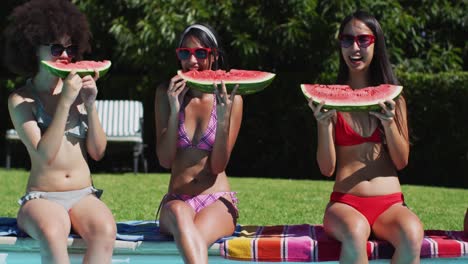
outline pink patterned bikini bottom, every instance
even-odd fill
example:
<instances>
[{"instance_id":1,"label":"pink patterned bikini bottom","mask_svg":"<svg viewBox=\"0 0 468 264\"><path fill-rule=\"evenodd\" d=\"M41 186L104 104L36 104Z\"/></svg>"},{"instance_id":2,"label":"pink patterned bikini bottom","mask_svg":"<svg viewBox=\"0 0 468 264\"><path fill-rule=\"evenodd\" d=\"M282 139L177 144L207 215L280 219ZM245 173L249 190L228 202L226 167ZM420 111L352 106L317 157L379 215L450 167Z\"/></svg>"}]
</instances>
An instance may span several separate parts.
<instances>
[{"instance_id":1,"label":"pink patterned bikini bottom","mask_svg":"<svg viewBox=\"0 0 468 264\"><path fill-rule=\"evenodd\" d=\"M159 206L156 216L156 218L158 217L161 207L166 203L173 200L179 200L183 201L187 204L194 209L195 213L198 213L206 207L210 205L219 200L223 199L223 202L227 202L232 205L232 206L235 211L235 218L238 218L238 210L237 206L238 200L236 196L236 192L216 192L218 193L206 194L195 195L177 194L169 193L164 196ZM230 201L223 197L227 195L230 197L231 201Z\"/></svg>"}]
</instances>

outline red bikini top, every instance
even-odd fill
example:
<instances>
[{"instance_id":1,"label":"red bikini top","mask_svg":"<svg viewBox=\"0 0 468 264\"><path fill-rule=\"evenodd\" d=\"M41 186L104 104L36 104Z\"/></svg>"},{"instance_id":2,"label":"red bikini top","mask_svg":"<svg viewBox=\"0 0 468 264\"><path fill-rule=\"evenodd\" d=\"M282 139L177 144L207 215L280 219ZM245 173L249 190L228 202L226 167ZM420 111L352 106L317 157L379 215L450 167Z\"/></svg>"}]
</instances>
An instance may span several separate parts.
<instances>
[{"instance_id":1,"label":"red bikini top","mask_svg":"<svg viewBox=\"0 0 468 264\"><path fill-rule=\"evenodd\" d=\"M337 119L335 127L335 144L341 146L349 146L361 144L366 142L370 142L381 143L383 139L381 138L382 134L380 129L376 128L371 136L367 137L363 137L357 133L347 124L345 120L339 112L337 112Z\"/></svg>"}]
</instances>

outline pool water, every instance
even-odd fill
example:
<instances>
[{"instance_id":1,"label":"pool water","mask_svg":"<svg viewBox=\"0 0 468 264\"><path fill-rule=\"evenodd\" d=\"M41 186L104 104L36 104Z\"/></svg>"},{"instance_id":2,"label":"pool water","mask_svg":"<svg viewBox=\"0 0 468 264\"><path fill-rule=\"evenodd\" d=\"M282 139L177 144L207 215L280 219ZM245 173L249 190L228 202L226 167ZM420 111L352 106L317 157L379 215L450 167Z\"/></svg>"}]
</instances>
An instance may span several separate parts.
<instances>
[{"instance_id":1,"label":"pool water","mask_svg":"<svg viewBox=\"0 0 468 264\"><path fill-rule=\"evenodd\" d=\"M123 263L146 264L164 264L184 264L180 256L176 255L113 255L112 263L118 264ZM40 256L38 252L0 252L0 264L40 264ZM451 259L443 258L439 258L435 259L422 259L420 263L429 264L455 264L468 263L468 258L456 258L458 259L450 258ZM263 264L267 263L276 264L279 262L253 262L241 261L227 260L219 256L209 256L209 263L217 264L236 263L240 264L249 263ZM83 255L81 254L70 254L71 264L81 264ZM369 262L373 264L385 264L390 263L390 260L375 260ZM331 262L321 262L319 263L333 264L338 263L336 260ZM287 262L290 263L305 263L303 262Z\"/></svg>"}]
</instances>

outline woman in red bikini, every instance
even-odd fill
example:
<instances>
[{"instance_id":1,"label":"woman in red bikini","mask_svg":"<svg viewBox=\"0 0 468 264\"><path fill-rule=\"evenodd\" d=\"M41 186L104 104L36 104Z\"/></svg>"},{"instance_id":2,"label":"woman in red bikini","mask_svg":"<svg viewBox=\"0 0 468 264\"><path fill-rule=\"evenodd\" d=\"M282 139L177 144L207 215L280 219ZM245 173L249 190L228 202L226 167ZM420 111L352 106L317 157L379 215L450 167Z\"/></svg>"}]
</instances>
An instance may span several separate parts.
<instances>
[{"instance_id":1,"label":"woman in red bikini","mask_svg":"<svg viewBox=\"0 0 468 264\"><path fill-rule=\"evenodd\" d=\"M207 248L221 237L232 234L238 217L235 192L231 192L225 171L240 128L243 104L241 96L235 94L236 89L229 95L224 84L214 85L213 94L203 93L188 87L183 79L176 75L165 85L157 87L155 101L156 131L157 142L156 151L161 165L171 170L171 177L167 194L163 197L159 210L161 231L172 234L179 249L186 263L208 263ZM225 63L225 57L217 35L211 27L200 24L195 24L186 28L182 34L176 53L183 71L194 70L205 70L223 68Z\"/></svg>"},{"instance_id":2,"label":"woman in red bikini","mask_svg":"<svg viewBox=\"0 0 468 264\"><path fill-rule=\"evenodd\" d=\"M379 112L355 112L341 113L334 110L328 111L322 108L326 101L316 106L309 100L309 104L317 121L318 139L317 160L322 174L330 178L336 171L336 178L332 194L324 216L324 228L329 235L342 242L340 257L340 263L369 263L366 251L366 242L371 234L380 239L388 241L396 248L391 263L419 263L420 250L423 237L423 228L419 219L405 204L398 177L397 171L402 169L408 164L409 148L406 105L403 95L397 99L379 103L383 110ZM346 84L355 89L378 85L383 83L398 84L387 56L383 32L377 20L372 16L362 11L358 11L344 19L339 30L339 40L341 48L340 65L338 77L338 84Z\"/></svg>"}]
</instances>

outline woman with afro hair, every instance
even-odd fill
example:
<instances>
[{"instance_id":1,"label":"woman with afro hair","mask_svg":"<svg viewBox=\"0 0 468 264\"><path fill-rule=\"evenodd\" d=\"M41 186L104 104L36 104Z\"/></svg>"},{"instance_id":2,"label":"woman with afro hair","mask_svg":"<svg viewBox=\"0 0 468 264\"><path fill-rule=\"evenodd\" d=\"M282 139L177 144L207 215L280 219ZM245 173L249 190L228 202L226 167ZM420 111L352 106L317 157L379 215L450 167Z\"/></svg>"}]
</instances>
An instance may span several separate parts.
<instances>
[{"instance_id":1,"label":"woman with afro hair","mask_svg":"<svg viewBox=\"0 0 468 264\"><path fill-rule=\"evenodd\" d=\"M21 140L26 147L31 161L31 169L25 195L19 200L20 207L17 218L19 228L35 239L39 241L42 263L70 263L67 251L67 239L72 229L83 238L87 245L87 250L82 263L110 263L116 234L116 225L112 214L108 207L98 198L99 192L93 185L87 160L88 155L96 161L103 157L107 143L106 136L98 118L95 102L97 91L96 81L99 77L98 71L92 76L79 77L74 70L64 80L49 73L40 62L43 60L67 63L80 60L84 52L90 51L90 30L85 16L68 0L33 0L15 8L9 18L9 24L5 30L5 63L10 70L28 78L25 84L18 88L9 96L8 105L11 118Z\"/></svg>"}]
</instances>

